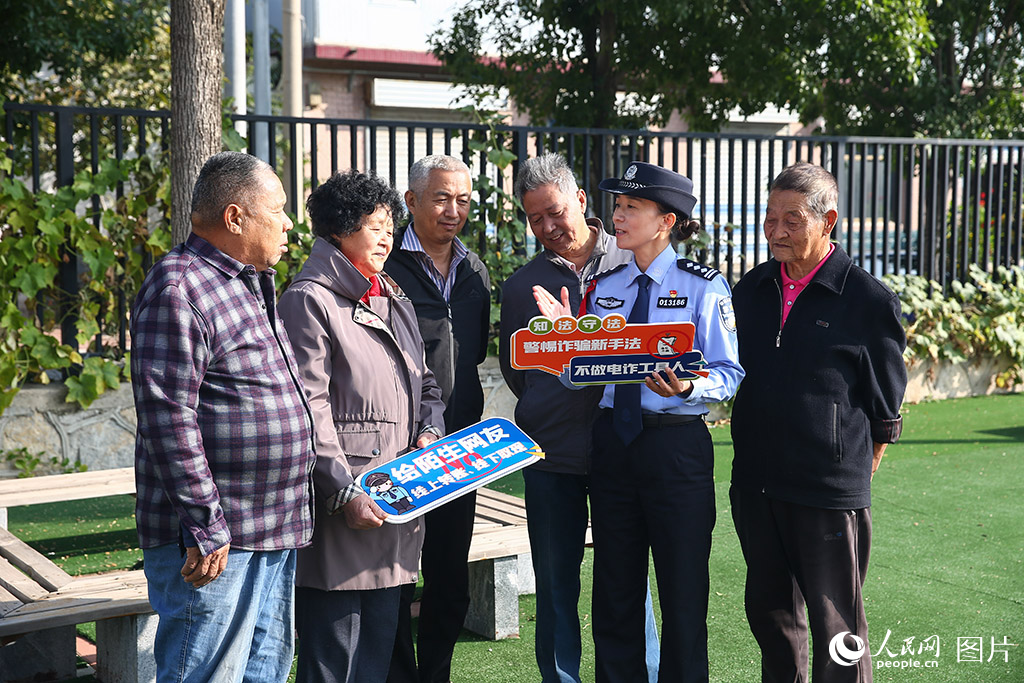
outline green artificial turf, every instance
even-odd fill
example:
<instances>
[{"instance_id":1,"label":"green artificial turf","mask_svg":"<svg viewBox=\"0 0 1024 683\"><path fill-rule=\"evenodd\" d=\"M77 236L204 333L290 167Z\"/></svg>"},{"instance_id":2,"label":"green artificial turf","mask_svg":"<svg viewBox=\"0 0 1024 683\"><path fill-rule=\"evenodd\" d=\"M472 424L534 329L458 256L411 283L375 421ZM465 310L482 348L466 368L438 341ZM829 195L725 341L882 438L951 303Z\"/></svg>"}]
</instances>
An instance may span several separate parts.
<instances>
[{"instance_id":1,"label":"green artificial turf","mask_svg":"<svg viewBox=\"0 0 1024 683\"><path fill-rule=\"evenodd\" d=\"M873 545L865 596L870 629L870 652L884 650L875 660L905 668L875 668L875 681L939 683L1024 683L1024 550L1024 395L951 400L904 407L905 427L901 442L889 448L873 484ZM131 567L142 555L135 547L131 497L118 497L11 509L10 529L74 574ZM759 653L746 625L742 602L745 569L731 521L727 496L732 453L728 426L711 429L716 449L716 486L718 517L712 552L709 622L711 681L748 683L759 680ZM535 596L522 596L520 603L520 638L494 642L464 632L453 658L454 682L491 683L538 680L533 655ZM593 647L589 631L592 554L588 549L582 569L583 593L579 608L583 630L583 681L593 681ZM514 474L493 487L522 496L522 477ZM982 661L961 661L969 651L961 645L982 643Z\"/></svg>"}]
</instances>

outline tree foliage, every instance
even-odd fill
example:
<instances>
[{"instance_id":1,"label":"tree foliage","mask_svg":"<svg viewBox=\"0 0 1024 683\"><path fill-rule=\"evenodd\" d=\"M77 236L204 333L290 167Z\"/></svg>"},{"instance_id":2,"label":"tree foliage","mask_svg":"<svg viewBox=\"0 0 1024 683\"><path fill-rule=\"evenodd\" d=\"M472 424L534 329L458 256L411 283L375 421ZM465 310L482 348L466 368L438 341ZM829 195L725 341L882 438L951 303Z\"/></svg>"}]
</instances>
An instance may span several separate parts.
<instances>
[{"instance_id":1,"label":"tree foliage","mask_svg":"<svg viewBox=\"0 0 1024 683\"><path fill-rule=\"evenodd\" d=\"M480 90L507 88L518 106L526 110L534 121L573 126L635 126L666 121L672 110L698 100L715 101L709 86L714 27L719 21L709 3L680 3L675 0L656 0L648 4L603 0L471 0L454 15L450 25L431 36L433 50L458 81ZM617 101L616 94L620 89L635 93L625 100ZM496 51L494 58L479 59L485 50Z\"/></svg>"},{"instance_id":2,"label":"tree foliage","mask_svg":"<svg viewBox=\"0 0 1024 683\"><path fill-rule=\"evenodd\" d=\"M121 106L148 108L167 108L169 104L170 61L169 8L167 0L1 0L4 20L0 25L0 84L7 99L66 105Z\"/></svg>"},{"instance_id":3,"label":"tree foliage","mask_svg":"<svg viewBox=\"0 0 1024 683\"><path fill-rule=\"evenodd\" d=\"M662 124L677 109L698 129L716 129L735 111L752 115L770 104L795 110L806 123L822 118L829 133L846 134L962 136L1007 136L1024 126L1022 4L1017 0L788 0L707 0L700 2L606 0L469 0L431 39L433 50L457 80L481 92L504 88L534 122L573 126L645 126Z\"/></svg>"},{"instance_id":4,"label":"tree foliage","mask_svg":"<svg viewBox=\"0 0 1024 683\"><path fill-rule=\"evenodd\" d=\"M997 2L973 2L969 0L949 0L929 3L929 22L935 37L934 46L921 70L920 85L908 98L906 129L932 136L998 138L1019 137L1024 127L1024 4L1016 0L1001 0Z\"/></svg>"}]
</instances>

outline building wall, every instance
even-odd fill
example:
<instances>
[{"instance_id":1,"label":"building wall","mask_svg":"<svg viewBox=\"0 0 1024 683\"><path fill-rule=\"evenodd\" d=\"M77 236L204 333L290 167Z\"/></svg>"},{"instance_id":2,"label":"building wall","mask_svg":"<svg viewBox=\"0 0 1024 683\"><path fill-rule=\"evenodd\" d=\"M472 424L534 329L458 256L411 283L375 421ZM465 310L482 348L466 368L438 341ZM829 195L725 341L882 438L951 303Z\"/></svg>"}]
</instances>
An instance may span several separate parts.
<instances>
[{"instance_id":1,"label":"building wall","mask_svg":"<svg viewBox=\"0 0 1024 683\"><path fill-rule=\"evenodd\" d=\"M317 17L311 28L314 32L313 42L317 44L358 46L370 48L384 48L420 51L428 51L427 37L436 29L443 18L449 16L459 3L447 0L319 0L316 7Z\"/></svg>"}]
</instances>

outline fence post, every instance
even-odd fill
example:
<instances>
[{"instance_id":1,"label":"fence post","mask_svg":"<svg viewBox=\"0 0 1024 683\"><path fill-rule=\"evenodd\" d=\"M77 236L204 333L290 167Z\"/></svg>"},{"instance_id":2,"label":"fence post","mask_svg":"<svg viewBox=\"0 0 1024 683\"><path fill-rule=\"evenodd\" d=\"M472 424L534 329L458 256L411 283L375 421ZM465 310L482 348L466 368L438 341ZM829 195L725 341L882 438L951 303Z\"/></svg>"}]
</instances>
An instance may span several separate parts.
<instances>
[{"instance_id":1,"label":"fence post","mask_svg":"<svg viewBox=\"0 0 1024 683\"><path fill-rule=\"evenodd\" d=\"M846 218L852 228L852 219L850 215L851 197L846 193L842 191L847 181L849 170L846 164L847 147L844 140L839 140L835 143L835 150L832 162L832 171L837 183L838 188L840 188L838 200L840 217L837 221L832 233L831 240L837 243L841 243L842 233L842 219Z\"/></svg>"},{"instance_id":2,"label":"fence post","mask_svg":"<svg viewBox=\"0 0 1024 683\"><path fill-rule=\"evenodd\" d=\"M79 257L70 247L71 239L70 226L65 231L65 241L61 249L62 260L59 272L59 308L62 342L78 351L77 333L79 278ZM58 187L73 185L75 171L74 167L73 114L70 109L61 108L56 111L56 183Z\"/></svg>"}]
</instances>

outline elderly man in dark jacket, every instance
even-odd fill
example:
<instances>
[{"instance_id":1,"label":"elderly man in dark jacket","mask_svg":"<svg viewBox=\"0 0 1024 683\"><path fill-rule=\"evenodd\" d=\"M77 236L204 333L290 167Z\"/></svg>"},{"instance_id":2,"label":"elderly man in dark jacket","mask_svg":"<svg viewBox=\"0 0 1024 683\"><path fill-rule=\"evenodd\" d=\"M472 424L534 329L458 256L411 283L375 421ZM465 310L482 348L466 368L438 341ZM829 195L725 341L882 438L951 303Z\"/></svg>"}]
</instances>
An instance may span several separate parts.
<instances>
[{"instance_id":1,"label":"elderly man in dark jacket","mask_svg":"<svg viewBox=\"0 0 1024 683\"><path fill-rule=\"evenodd\" d=\"M410 170L406 202L413 221L395 234L395 247L385 265L385 272L395 280L413 303L425 348L426 361L443 393L445 430L448 434L480 421L484 400L477 367L485 359L490 325L490 281L485 265L457 238L468 218L472 187L469 169L463 161L450 156L434 155L418 160ZM469 578L467 561L475 514L475 493L470 493L427 513L421 564L424 585L420 608L418 651L414 657L409 610L416 585L412 584L403 589L403 606L388 683L448 682L453 650L469 606Z\"/></svg>"},{"instance_id":2,"label":"elderly man in dark jacket","mask_svg":"<svg viewBox=\"0 0 1024 683\"><path fill-rule=\"evenodd\" d=\"M762 681L807 681L808 657L807 611L814 645L813 676L814 683L847 681L863 683L872 679L866 620L861 591L866 575L871 532L870 482L888 444L898 440L903 422L899 413L907 380L902 354L906 344L897 296L859 266L829 238L837 220L838 187L833 176L821 167L800 162L783 170L772 184L763 231L774 258L750 271L733 289L741 362L746 372L733 408L732 433L735 449L731 492L732 512L747 566L745 603L749 625L762 651Z\"/></svg>"}]
</instances>

